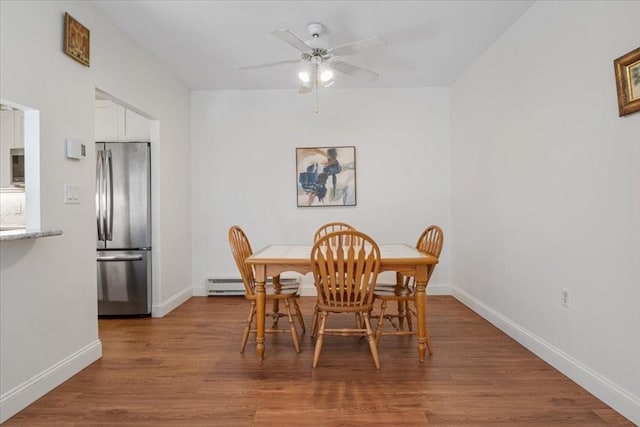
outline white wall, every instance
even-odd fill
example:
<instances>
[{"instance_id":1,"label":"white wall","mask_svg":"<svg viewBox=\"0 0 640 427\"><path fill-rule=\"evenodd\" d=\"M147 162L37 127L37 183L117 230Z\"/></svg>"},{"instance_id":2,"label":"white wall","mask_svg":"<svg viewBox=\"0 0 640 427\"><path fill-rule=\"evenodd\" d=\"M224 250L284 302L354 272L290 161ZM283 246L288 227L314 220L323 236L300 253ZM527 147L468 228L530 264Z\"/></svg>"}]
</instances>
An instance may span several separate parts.
<instances>
[{"instance_id":1,"label":"white wall","mask_svg":"<svg viewBox=\"0 0 640 427\"><path fill-rule=\"evenodd\" d=\"M640 421L640 113L618 118L613 59L637 47L640 40L640 2L585 2L547 1L534 4L451 88L452 221L455 242L453 274L454 294L528 347L636 423ZM570 289L570 308L560 306L561 287Z\"/></svg>"},{"instance_id":2,"label":"white wall","mask_svg":"<svg viewBox=\"0 0 640 427\"><path fill-rule=\"evenodd\" d=\"M446 88L399 90L341 90L333 88L319 92L320 114L314 114L314 95L300 95L295 91L204 91L192 93L192 141L193 191L199 196L193 198L193 282L196 293L203 291L206 276L238 276L228 245L227 232L231 225L238 224L246 231L255 251L270 243L310 243L317 227L328 221L346 221L382 242L406 242L414 244L421 231L431 223L442 225L446 235L449 229L449 115L448 92ZM356 146L357 207L296 207L296 147L351 145ZM448 285L450 280L450 242L446 240L443 255L429 288Z\"/></svg>"},{"instance_id":3,"label":"white wall","mask_svg":"<svg viewBox=\"0 0 640 427\"><path fill-rule=\"evenodd\" d=\"M123 36L88 3L39 1L21 2L1 1L0 9L0 98L40 110L41 196L41 221L43 229L63 229L64 235L34 240L1 242L0 248L0 420L4 420L102 355L98 333L95 251L95 222L92 202L95 185L94 145L94 98L96 86L138 108L157 120L154 147L154 249L158 267L154 285L154 310L164 314L180 300L191 295L190 234L190 207L189 90L165 72L155 60ZM91 67L87 69L61 52L65 10L91 30ZM87 160L76 162L64 159L64 139L69 137L88 142ZM63 202L63 184L80 184L80 204L66 206Z\"/></svg>"}]
</instances>

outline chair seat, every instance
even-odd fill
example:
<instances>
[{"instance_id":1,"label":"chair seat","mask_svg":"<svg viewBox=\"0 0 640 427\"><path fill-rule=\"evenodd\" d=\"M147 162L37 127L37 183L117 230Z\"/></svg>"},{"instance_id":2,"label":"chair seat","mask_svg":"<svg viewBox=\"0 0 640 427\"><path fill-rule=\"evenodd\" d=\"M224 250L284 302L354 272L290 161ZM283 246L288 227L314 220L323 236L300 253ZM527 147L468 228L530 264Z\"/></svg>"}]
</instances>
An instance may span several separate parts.
<instances>
[{"instance_id":1,"label":"chair seat","mask_svg":"<svg viewBox=\"0 0 640 427\"><path fill-rule=\"evenodd\" d=\"M283 289L298 289L300 286L298 280L294 279L290 279L289 278L285 279L281 279L280 282L280 287ZM272 282L271 281L266 285L268 286L272 286Z\"/></svg>"},{"instance_id":2,"label":"chair seat","mask_svg":"<svg viewBox=\"0 0 640 427\"><path fill-rule=\"evenodd\" d=\"M299 287L297 286L291 286L278 288L271 286L266 286L265 288L265 292L267 296L276 296L280 295L289 296L298 292Z\"/></svg>"},{"instance_id":3,"label":"chair seat","mask_svg":"<svg viewBox=\"0 0 640 427\"><path fill-rule=\"evenodd\" d=\"M403 286L397 287L399 286L388 284L383 284L381 285L377 285L374 292L374 296L377 298L381 298L393 300L400 300L404 299L411 300L415 297L415 290L413 287Z\"/></svg>"},{"instance_id":4,"label":"chair seat","mask_svg":"<svg viewBox=\"0 0 640 427\"><path fill-rule=\"evenodd\" d=\"M333 304L326 304L318 303L317 306L320 311L325 311L335 313L342 313L347 312L352 313L358 311L365 311L370 312L373 307L373 304L360 305L358 310L354 310L353 305L349 305L341 306Z\"/></svg>"},{"instance_id":5,"label":"chair seat","mask_svg":"<svg viewBox=\"0 0 640 427\"><path fill-rule=\"evenodd\" d=\"M298 291L298 287L287 287L279 289L269 285L265 287L265 291L266 299L283 299L290 298L295 295L296 295ZM245 294L245 297L250 300L255 300L257 295L253 294Z\"/></svg>"}]
</instances>

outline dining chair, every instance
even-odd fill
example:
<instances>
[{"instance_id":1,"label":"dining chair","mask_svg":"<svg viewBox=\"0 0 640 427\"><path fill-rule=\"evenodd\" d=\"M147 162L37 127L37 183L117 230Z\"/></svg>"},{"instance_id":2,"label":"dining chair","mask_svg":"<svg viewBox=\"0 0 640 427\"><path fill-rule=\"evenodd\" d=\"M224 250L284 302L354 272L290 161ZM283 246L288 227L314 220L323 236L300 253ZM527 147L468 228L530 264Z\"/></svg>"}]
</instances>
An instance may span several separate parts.
<instances>
[{"instance_id":1,"label":"dining chair","mask_svg":"<svg viewBox=\"0 0 640 427\"><path fill-rule=\"evenodd\" d=\"M266 301L274 302L272 312L266 315L273 317L273 327L265 329L265 333L275 333L290 332L292 337L296 352L300 352L300 348L297 329L293 318L292 307L304 334L305 329L303 317L296 299L298 287L290 284L280 287L278 280L265 284ZM243 280L245 291L244 297L252 303L243 333L241 348L241 353L244 352L250 332L255 332L254 322L256 311L256 283L253 267L245 262L246 258L253 254L250 243L244 231L239 226L232 226L228 232L229 243L234 259ZM278 328L278 318L287 316L289 324L289 330ZM278 301L283 301L286 308L286 314L280 313L278 307Z\"/></svg>"},{"instance_id":2,"label":"dining chair","mask_svg":"<svg viewBox=\"0 0 640 427\"><path fill-rule=\"evenodd\" d=\"M366 234L353 230L344 230L326 234L317 240L313 246L310 259L314 281L317 291L317 304L321 318L314 352L313 367L317 367L325 335L338 335L345 336L354 335L367 337L374 364L378 370L380 366L376 343L369 316L373 303L373 295L380 267L380 249L374 240ZM354 328L327 328L327 320L330 313L358 313L363 319L362 323L357 322Z\"/></svg>"},{"instance_id":3,"label":"dining chair","mask_svg":"<svg viewBox=\"0 0 640 427\"><path fill-rule=\"evenodd\" d=\"M319 227L314 234L314 243L318 241L320 238L329 233L346 230L355 230L355 227L351 226L351 225L344 222L329 222ZM319 311L317 303L314 308L314 311L312 319L311 331L311 336L314 337L316 336L317 330Z\"/></svg>"},{"instance_id":4,"label":"dining chair","mask_svg":"<svg viewBox=\"0 0 640 427\"><path fill-rule=\"evenodd\" d=\"M411 316L416 317L415 302L416 294L415 277L402 275L399 271L396 275L396 284L378 284L374 293L374 300L381 300L380 312L377 317L376 344L379 344L382 335L414 335L417 333L413 328ZM418 250L438 258L442 250L444 238L442 229L435 225L429 225L421 234L416 244ZM397 301L397 313L387 315L386 310L388 301ZM427 286L434 271L436 264L428 265L427 276ZM391 323L393 330L389 331L383 331L385 319ZM427 329L427 346L429 354L433 353L429 334ZM405 320L407 328L405 330Z\"/></svg>"},{"instance_id":5,"label":"dining chair","mask_svg":"<svg viewBox=\"0 0 640 427\"><path fill-rule=\"evenodd\" d=\"M338 231L349 230L355 230L355 228L349 224L344 222L329 222L319 227L316 231L314 235L314 243L326 234Z\"/></svg>"}]
</instances>

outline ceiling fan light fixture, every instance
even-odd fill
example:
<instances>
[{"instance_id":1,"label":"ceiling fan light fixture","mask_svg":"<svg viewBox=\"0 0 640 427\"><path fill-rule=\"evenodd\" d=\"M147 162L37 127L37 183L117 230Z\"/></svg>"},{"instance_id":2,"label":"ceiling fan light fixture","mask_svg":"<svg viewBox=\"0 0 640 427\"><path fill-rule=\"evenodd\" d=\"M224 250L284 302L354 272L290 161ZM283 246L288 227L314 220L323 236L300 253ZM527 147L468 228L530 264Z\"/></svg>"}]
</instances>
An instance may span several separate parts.
<instances>
[{"instance_id":1,"label":"ceiling fan light fixture","mask_svg":"<svg viewBox=\"0 0 640 427\"><path fill-rule=\"evenodd\" d=\"M298 78L304 83L309 83L311 79L310 73L307 71L300 71L298 74Z\"/></svg>"},{"instance_id":2,"label":"ceiling fan light fixture","mask_svg":"<svg viewBox=\"0 0 640 427\"><path fill-rule=\"evenodd\" d=\"M332 80L334 76L334 75L333 71L327 68L323 70L322 70L320 74L320 80L323 82L328 82Z\"/></svg>"}]
</instances>

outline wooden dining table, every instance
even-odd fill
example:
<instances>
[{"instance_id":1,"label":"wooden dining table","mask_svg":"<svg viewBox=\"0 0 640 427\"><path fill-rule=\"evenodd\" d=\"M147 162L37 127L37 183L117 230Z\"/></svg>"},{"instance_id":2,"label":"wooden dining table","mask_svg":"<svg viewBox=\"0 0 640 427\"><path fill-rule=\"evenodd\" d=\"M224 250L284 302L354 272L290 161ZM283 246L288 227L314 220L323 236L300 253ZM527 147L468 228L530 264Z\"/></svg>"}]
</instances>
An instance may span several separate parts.
<instances>
[{"instance_id":1,"label":"wooden dining table","mask_svg":"<svg viewBox=\"0 0 640 427\"><path fill-rule=\"evenodd\" d=\"M256 283L256 350L258 359L263 361L265 350L265 313L266 307L265 285L267 278L272 277L276 284L281 273L288 272L308 273L312 271L310 256L312 245L288 245L274 244L261 249L246 259L246 262L254 267ZM424 363L427 347L426 306L426 291L428 265L438 264L438 258L421 252L414 247L406 244L379 244L381 256L380 263L380 272L389 271L398 272L416 277L416 299L415 304L417 316L417 345L419 361Z\"/></svg>"}]
</instances>

